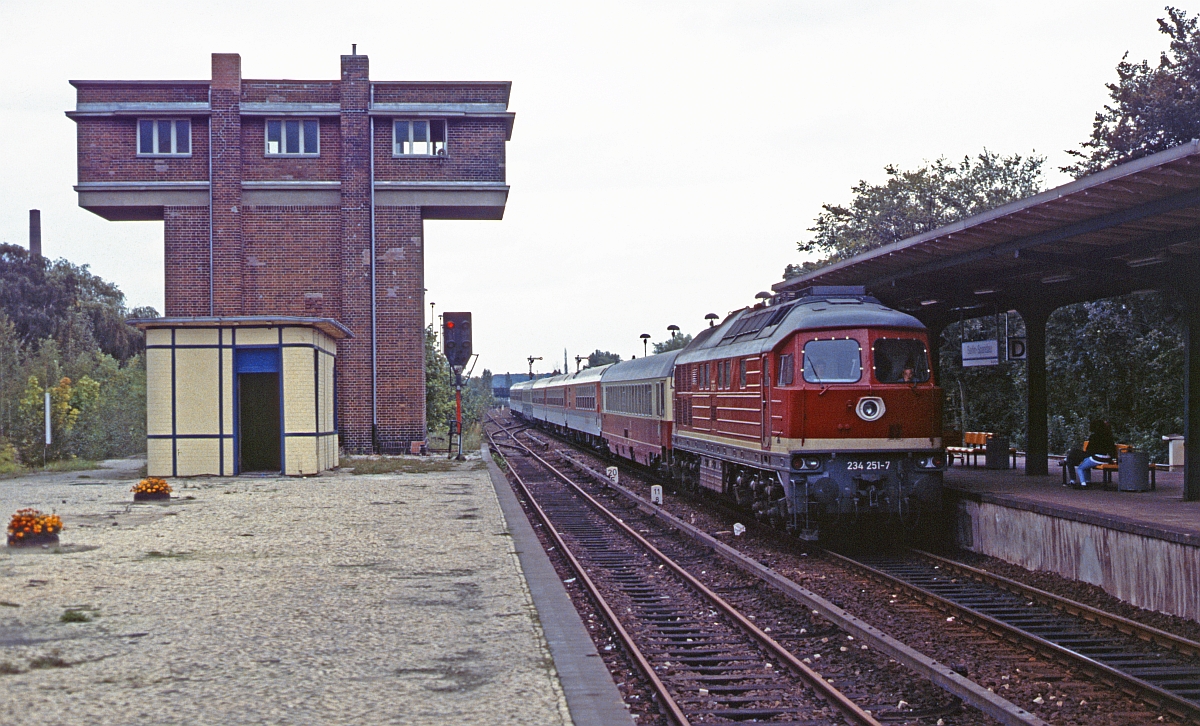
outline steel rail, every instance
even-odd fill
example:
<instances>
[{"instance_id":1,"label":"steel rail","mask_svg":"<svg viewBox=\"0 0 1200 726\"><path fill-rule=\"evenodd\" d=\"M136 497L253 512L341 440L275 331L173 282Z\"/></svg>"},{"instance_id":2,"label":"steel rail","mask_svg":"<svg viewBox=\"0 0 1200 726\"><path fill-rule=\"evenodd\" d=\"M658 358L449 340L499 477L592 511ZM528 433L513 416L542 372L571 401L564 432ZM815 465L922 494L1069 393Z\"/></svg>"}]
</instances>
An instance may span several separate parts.
<instances>
[{"instance_id":1,"label":"steel rail","mask_svg":"<svg viewBox=\"0 0 1200 726\"><path fill-rule=\"evenodd\" d=\"M1110 628L1145 641L1171 649L1181 654L1200 658L1200 643L1067 598L994 573L983 570L921 550L913 550L919 555L937 563L943 567L955 570L973 579L1055 608L1090 622Z\"/></svg>"},{"instance_id":2,"label":"steel rail","mask_svg":"<svg viewBox=\"0 0 1200 726\"><path fill-rule=\"evenodd\" d=\"M1190 723L1200 724L1200 704L1191 701L1094 659L979 611L937 594L901 578L844 555L826 550L824 554L848 567L862 572L879 581L902 589L919 600L956 616L1008 641L1037 652L1042 652L1067 665L1080 667L1101 681L1120 690L1130 696L1164 709Z\"/></svg>"},{"instance_id":3,"label":"steel rail","mask_svg":"<svg viewBox=\"0 0 1200 726\"><path fill-rule=\"evenodd\" d=\"M554 526L549 517L535 499L524 481L499 450L491 433L486 434L495 451L506 463L506 468L513 477L529 504L543 524L548 534L567 560L588 593L618 636L632 659L651 684L660 705L667 711L667 715L680 726L690 726L690 722L644 655L633 640L582 565L569 548L565 540ZM510 440L517 441L510 433Z\"/></svg>"},{"instance_id":4,"label":"steel rail","mask_svg":"<svg viewBox=\"0 0 1200 726\"><path fill-rule=\"evenodd\" d=\"M923 654L772 569L694 526L669 513L568 455L556 452L604 486L610 487L636 503L641 509L702 544L747 573L758 578L789 598L820 614L832 623L968 704L1006 725L1048 726L1045 721L956 672L951 668Z\"/></svg>"},{"instance_id":5,"label":"steel rail","mask_svg":"<svg viewBox=\"0 0 1200 726\"><path fill-rule=\"evenodd\" d=\"M526 452L569 486L596 510L653 556L673 571L691 587L716 606L778 659L786 664L824 700L843 714L851 723L881 726L878 721L762 630L721 597L711 590L608 509L565 474L526 445ZM524 446L517 438L510 436L511 440Z\"/></svg>"}]
</instances>

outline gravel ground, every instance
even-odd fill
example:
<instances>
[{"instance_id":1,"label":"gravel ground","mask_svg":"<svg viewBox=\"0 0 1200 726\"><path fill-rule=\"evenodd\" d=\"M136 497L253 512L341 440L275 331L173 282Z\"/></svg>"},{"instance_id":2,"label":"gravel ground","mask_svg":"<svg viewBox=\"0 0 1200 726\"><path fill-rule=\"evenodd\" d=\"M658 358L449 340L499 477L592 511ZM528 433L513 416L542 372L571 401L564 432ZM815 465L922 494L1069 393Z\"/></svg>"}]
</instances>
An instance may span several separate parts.
<instances>
[{"instance_id":1,"label":"gravel ground","mask_svg":"<svg viewBox=\"0 0 1200 726\"><path fill-rule=\"evenodd\" d=\"M570 724L566 705L486 470L479 461L469 461L450 472L361 476L338 474L306 479L268 477L174 481L175 497L170 504L131 505L130 485L141 462L125 463L112 470L0 481L0 514L28 505L57 510L65 522L60 555L51 550L6 551L0 558L0 718L39 724L184 724L391 724L497 723ZM67 610L91 618L84 622L61 622Z\"/></svg>"},{"instance_id":2,"label":"gravel ground","mask_svg":"<svg viewBox=\"0 0 1200 726\"><path fill-rule=\"evenodd\" d=\"M732 538L729 532L733 521L743 516L668 493L663 506L671 513L725 539L727 543L930 656L961 669L974 680L1051 723L1091 726L1178 722L1170 717L1162 717L1156 708L1131 699L1099 683L1077 676L1072 670L995 639L970 626L961 625L903 595L898 596L831 561L782 536L751 526L744 537ZM648 490L637 474L624 469L621 480L628 486ZM955 723L954 719L944 719L947 725Z\"/></svg>"}]
</instances>

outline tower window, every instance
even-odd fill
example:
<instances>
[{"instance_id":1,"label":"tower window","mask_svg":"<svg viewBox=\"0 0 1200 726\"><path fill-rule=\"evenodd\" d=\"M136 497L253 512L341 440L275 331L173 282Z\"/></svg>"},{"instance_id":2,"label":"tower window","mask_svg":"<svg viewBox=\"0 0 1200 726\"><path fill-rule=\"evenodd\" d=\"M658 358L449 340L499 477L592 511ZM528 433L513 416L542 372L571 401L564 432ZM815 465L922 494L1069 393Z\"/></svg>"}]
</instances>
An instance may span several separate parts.
<instances>
[{"instance_id":1,"label":"tower window","mask_svg":"<svg viewBox=\"0 0 1200 726\"><path fill-rule=\"evenodd\" d=\"M191 125L189 119L139 119L137 129L137 147L139 156L191 156Z\"/></svg>"},{"instance_id":2,"label":"tower window","mask_svg":"<svg viewBox=\"0 0 1200 726\"><path fill-rule=\"evenodd\" d=\"M265 146L265 155L270 156L319 156L319 122L315 119L270 119L266 121Z\"/></svg>"},{"instance_id":3,"label":"tower window","mask_svg":"<svg viewBox=\"0 0 1200 726\"><path fill-rule=\"evenodd\" d=\"M395 120L393 128L394 132L393 156L446 156L446 122L442 120Z\"/></svg>"}]
</instances>

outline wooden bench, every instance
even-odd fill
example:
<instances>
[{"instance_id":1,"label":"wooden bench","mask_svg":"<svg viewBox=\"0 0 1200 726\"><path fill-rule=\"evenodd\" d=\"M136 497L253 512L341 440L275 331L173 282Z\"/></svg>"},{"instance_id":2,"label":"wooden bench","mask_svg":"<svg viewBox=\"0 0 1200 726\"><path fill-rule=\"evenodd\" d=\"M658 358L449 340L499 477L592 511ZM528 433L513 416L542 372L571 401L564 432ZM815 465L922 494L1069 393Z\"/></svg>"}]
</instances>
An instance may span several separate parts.
<instances>
[{"instance_id":1,"label":"wooden bench","mask_svg":"<svg viewBox=\"0 0 1200 726\"><path fill-rule=\"evenodd\" d=\"M962 445L946 446L945 450L948 458L948 463L952 465L955 458L959 459L964 467L966 466L968 457L972 457L972 466L978 466L978 455L986 455L987 442L995 435L991 432L965 432L962 436ZM1010 447L1008 452L1012 459L1012 468L1016 468L1016 461L1018 450L1014 447Z\"/></svg>"}]
</instances>

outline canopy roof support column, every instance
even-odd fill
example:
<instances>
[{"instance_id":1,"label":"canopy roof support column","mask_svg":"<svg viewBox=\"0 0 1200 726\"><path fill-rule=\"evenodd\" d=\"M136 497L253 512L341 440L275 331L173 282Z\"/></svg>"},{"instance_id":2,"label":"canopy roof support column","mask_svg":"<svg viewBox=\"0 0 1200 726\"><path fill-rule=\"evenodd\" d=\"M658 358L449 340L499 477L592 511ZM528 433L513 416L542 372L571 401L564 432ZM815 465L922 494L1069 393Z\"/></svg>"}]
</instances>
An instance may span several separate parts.
<instances>
[{"instance_id":1,"label":"canopy roof support column","mask_svg":"<svg viewBox=\"0 0 1200 726\"><path fill-rule=\"evenodd\" d=\"M1183 501L1200 501L1200 294L1188 291L1185 303L1186 319L1185 342L1185 401L1184 420L1185 451Z\"/></svg>"},{"instance_id":2,"label":"canopy roof support column","mask_svg":"<svg viewBox=\"0 0 1200 726\"><path fill-rule=\"evenodd\" d=\"M1046 328L1049 312L1045 310L1024 308L1018 311L1024 320L1026 332L1027 364L1027 416L1025 475L1048 475L1048 437L1046 351Z\"/></svg>"}]
</instances>

